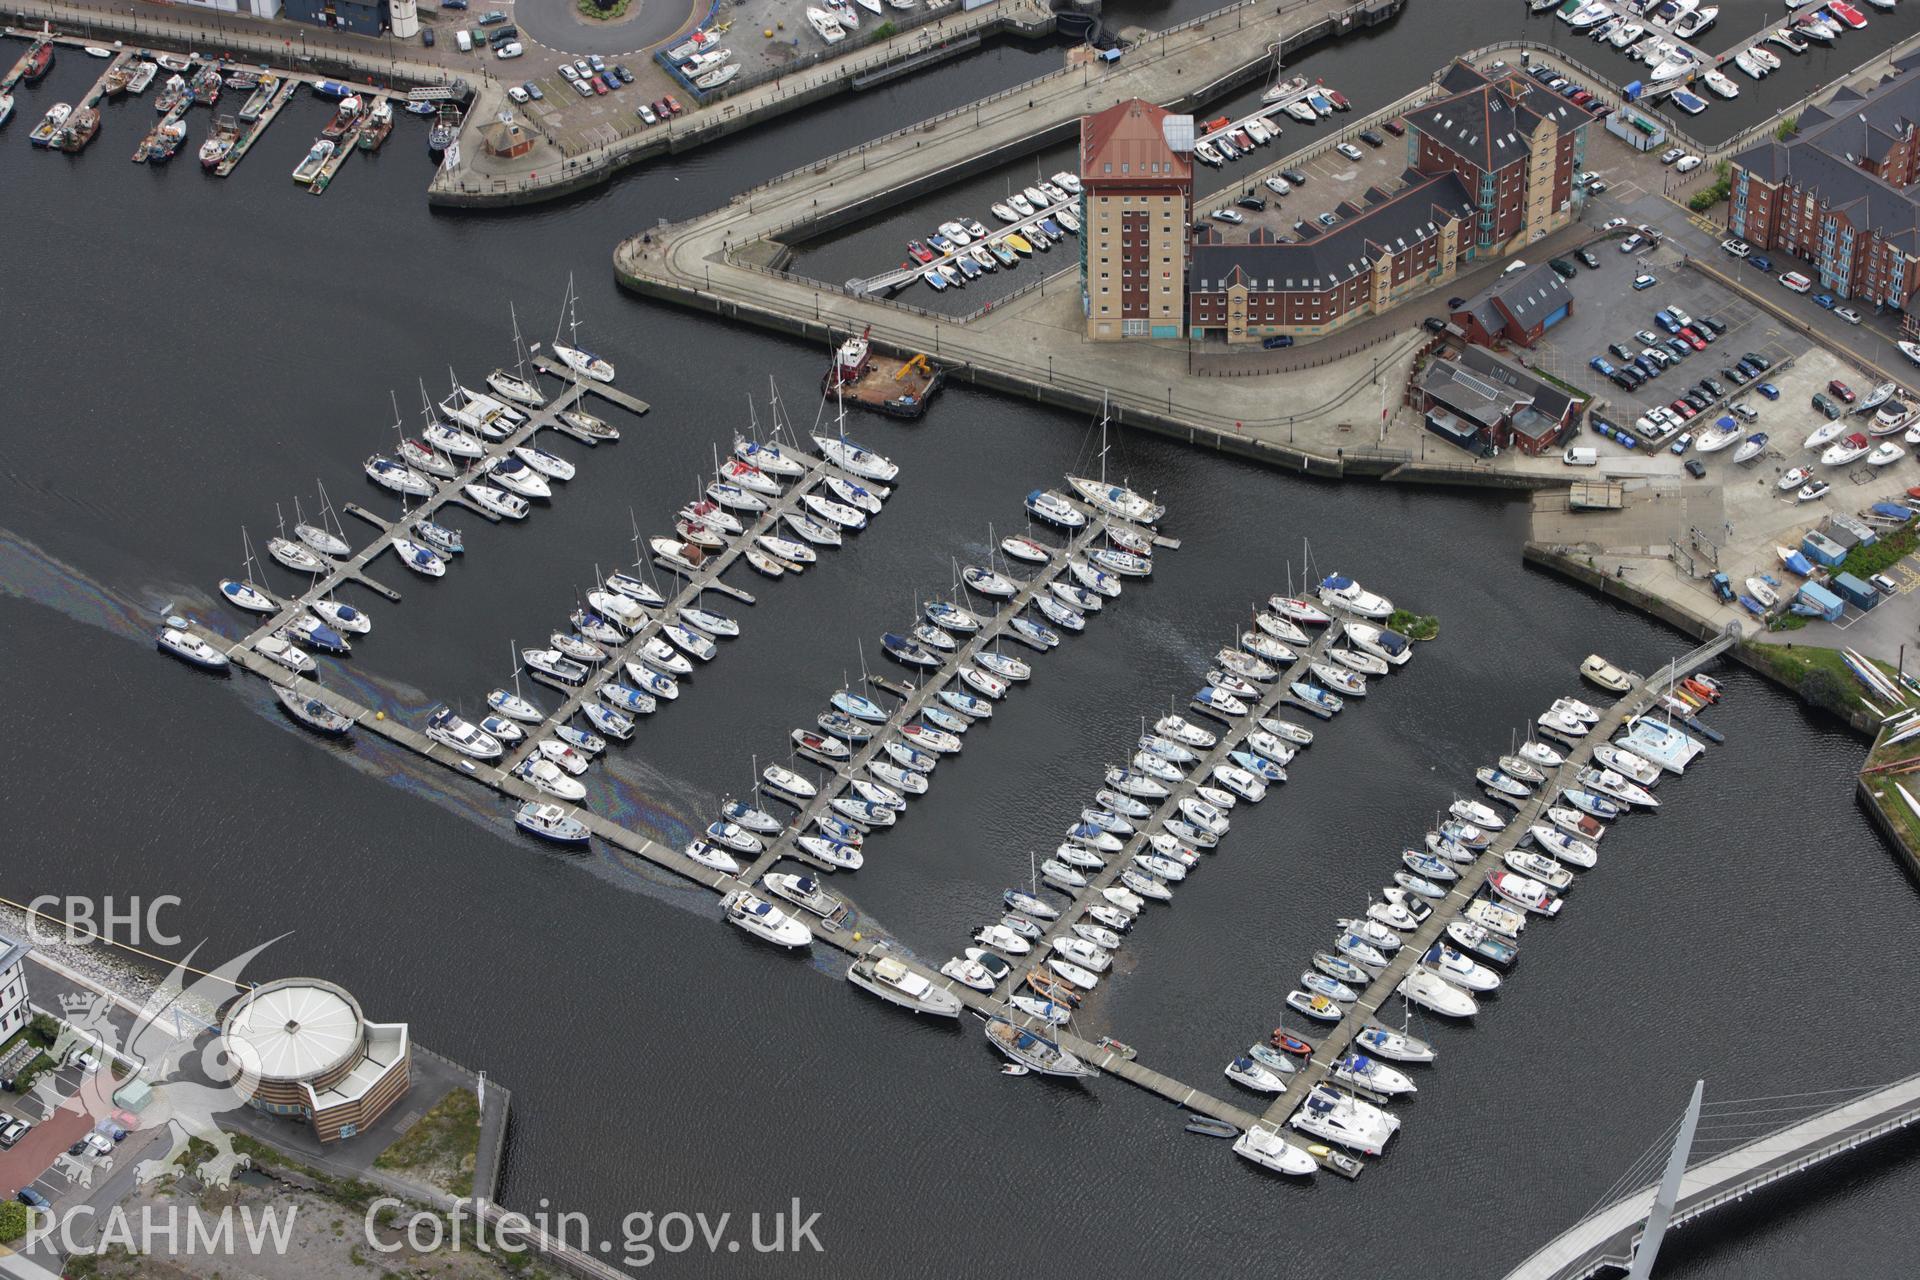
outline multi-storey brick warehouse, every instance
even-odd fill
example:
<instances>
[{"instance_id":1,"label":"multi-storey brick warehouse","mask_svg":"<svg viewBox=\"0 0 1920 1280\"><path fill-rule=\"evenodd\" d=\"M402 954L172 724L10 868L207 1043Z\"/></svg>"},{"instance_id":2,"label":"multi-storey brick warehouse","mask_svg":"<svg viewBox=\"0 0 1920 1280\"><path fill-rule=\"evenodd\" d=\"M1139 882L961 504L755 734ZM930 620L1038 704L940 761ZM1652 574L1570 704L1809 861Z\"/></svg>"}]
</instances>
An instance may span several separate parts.
<instances>
[{"instance_id":1,"label":"multi-storey brick warehouse","mask_svg":"<svg viewBox=\"0 0 1920 1280\"><path fill-rule=\"evenodd\" d=\"M1920 143L1915 122L1920 116L1920 53L1895 61L1893 73L1866 89L1843 87L1828 105L1803 110L1795 133L1785 142L1770 140L1737 155L1732 162L1727 224L1730 231L1756 248L1789 254L1810 262L1818 288L1834 296L1905 312L1909 331L1917 325L1911 303L1920 282Z\"/></svg>"},{"instance_id":2,"label":"multi-storey brick warehouse","mask_svg":"<svg viewBox=\"0 0 1920 1280\"><path fill-rule=\"evenodd\" d=\"M1493 78L1457 61L1441 77L1447 97L1405 115L1408 167L1395 190L1370 189L1359 204L1344 203L1335 211L1339 219L1329 230L1300 220L1287 239L1273 223L1287 214L1258 214L1242 242L1225 243L1231 232L1203 232L1193 252L1189 325L1193 338L1218 335L1236 343L1278 334L1315 337L1450 281L1464 263L1485 254L1509 254L1567 224L1581 201L1573 180L1584 159L1586 131L1594 116L1522 74Z\"/></svg>"},{"instance_id":3,"label":"multi-storey brick warehouse","mask_svg":"<svg viewBox=\"0 0 1920 1280\"><path fill-rule=\"evenodd\" d=\"M1172 114L1152 103L1135 98L1081 120L1080 178L1083 185L1080 277L1089 339L1179 338L1185 301L1193 134L1192 117Z\"/></svg>"}]
</instances>

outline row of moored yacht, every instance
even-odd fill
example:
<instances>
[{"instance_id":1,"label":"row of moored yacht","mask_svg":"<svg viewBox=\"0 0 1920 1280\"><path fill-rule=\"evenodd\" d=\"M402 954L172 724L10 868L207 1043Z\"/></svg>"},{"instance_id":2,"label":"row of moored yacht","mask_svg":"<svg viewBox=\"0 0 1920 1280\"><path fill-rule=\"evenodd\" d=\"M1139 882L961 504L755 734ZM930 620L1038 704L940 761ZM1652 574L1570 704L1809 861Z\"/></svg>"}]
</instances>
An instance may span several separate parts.
<instances>
[{"instance_id":1,"label":"row of moored yacht","mask_svg":"<svg viewBox=\"0 0 1920 1280\"><path fill-rule=\"evenodd\" d=\"M910 261L901 264L904 271L922 268L918 275L937 291L961 286L990 272L1017 266L1020 261L1082 230L1076 207L1082 183L1072 172L1063 171L993 204L991 213L1004 227L994 230L972 217L946 221L923 240L911 240L907 246Z\"/></svg>"}]
</instances>

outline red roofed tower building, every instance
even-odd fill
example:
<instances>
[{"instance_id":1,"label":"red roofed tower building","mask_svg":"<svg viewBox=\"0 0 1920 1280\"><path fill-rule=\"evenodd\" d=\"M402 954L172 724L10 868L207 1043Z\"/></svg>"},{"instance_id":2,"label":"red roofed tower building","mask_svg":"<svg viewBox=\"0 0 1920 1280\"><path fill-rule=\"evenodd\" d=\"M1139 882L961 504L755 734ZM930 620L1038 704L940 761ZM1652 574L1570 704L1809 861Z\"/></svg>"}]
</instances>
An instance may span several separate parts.
<instances>
[{"instance_id":1,"label":"red roofed tower building","mask_svg":"<svg viewBox=\"0 0 1920 1280\"><path fill-rule=\"evenodd\" d=\"M1147 100L1133 99L1082 119L1079 173L1083 188L1080 274L1089 339L1179 338L1183 331L1192 177L1193 117L1173 114Z\"/></svg>"}]
</instances>

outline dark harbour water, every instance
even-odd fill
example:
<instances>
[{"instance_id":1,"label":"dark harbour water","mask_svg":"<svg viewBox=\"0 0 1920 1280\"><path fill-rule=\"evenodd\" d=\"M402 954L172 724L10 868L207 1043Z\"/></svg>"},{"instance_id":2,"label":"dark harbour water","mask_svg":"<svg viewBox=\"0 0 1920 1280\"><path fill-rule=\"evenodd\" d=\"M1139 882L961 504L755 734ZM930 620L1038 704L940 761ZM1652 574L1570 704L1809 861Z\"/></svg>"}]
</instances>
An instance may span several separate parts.
<instances>
[{"instance_id":1,"label":"dark harbour water","mask_svg":"<svg viewBox=\"0 0 1920 1280\"><path fill-rule=\"evenodd\" d=\"M214 582L237 569L240 524L263 544L281 504L324 478L335 501L391 509L356 466L392 440L390 389L412 425L419 377L440 391L450 361L470 383L508 354L508 300L530 337L549 338L567 273L579 283L584 331L655 410L612 449L558 444L583 474L520 529L465 522L473 550L442 583L377 571L407 593L335 678L401 709L444 697L470 707L506 674L507 644L545 636L595 570L629 558L629 509L654 534L773 378L805 426L823 352L619 295L607 266L612 244L637 226L700 209L801 160L1042 70L1054 55L1012 46L628 177L584 199L504 217L436 217L420 201L428 166L414 121L315 200L286 179L325 113L303 96L229 181L126 164L151 104L111 106L101 139L78 161L26 147L35 104L76 97L94 70L66 56L0 137L0 213L10 234L0 305L11 446L0 461L0 642L13 658L0 763L16 824L0 861L0 894L181 894L183 933L226 955L281 933L262 971L330 976L430 1046L508 1083L517 1098L503 1201L586 1212L612 1241L626 1212L819 1210L824 1258L674 1260L683 1273L968 1275L1039 1253L1085 1272L1156 1275L1180 1268L1371 1276L1496 1275L1583 1212L1673 1118L1696 1076L1720 1099L1880 1082L1913 1070L1920 917L1913 888L1850 799L1859 743L1738 669L1715 721L1731 741L1612 837L1562 919L1532 929L1515 979L1470 1029L1421 1026L1442 1048L1393 1150L1357 1183L1281 1184L1180 1130L1178 1113L1113 1080L1070 1089L1005 1079L973 1030L917 1024L863 999L820 962L773 956L717 923L710 898L595 855L557 855L515 837L499 802L368 740L333 750L292 729L254 680L211 681L151 653L154 614L169 603L211 616ZM1250 602L1284 586L1302 553L1443 618L1443 637L1322 733L1281 791L1250 812L1171 906L1149 913L1081 1028L1130 1040L1154 1066L1221 1092L1220 1066L1270 1027L1293 975L1395 867L1395 854L1597 651L1644 671L1687 645L1678 635L1517 563L1525 507L1482 495L1312 483L1120 431L1113 466L1162 494L1185 546L1078 638L1051 655L845 885L873 918L937 964L1055 839L1139 724L1191 690ZM1089 457L1087 422L959 389L916 427L860 419L855 434L903 463L899 494L869 532L801 581L759 583L740 638L595 779L597 804L673 840L785 743L910 605L1021 520L1020 495ZM1676 1238L1663 1275L1696 1277L1905 1275L1920 1166L1912 1139L1894 1141ZM1420 3L1388 30L1300 65L1382 100L1424 74L1464 6ZM1471 6L1515 31L1517 6Z\"/></svg>"}]
</instances>

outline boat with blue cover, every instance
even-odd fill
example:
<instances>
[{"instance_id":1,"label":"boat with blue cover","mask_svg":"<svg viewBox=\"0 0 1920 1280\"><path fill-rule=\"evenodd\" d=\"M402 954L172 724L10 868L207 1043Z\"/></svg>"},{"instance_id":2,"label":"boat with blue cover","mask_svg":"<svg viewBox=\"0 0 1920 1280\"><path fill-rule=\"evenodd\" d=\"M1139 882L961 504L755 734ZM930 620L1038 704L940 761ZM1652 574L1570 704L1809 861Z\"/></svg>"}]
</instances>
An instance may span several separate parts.
<instances>
[{"instance_id":1,"label":"boat with blue cover","mask_svg":"<svg viewBox=\"0 0 1920 1280\"><path fill-rule=\"evenodd\" d=\"M582 710L597 731L611 738L623 741L630 739L634 731L634 722L611 707L593 703L583 703Z\"/></svg>"},{"instance_id":2,"label":"boat with blue cover","mask_svg":"<svg viewBox=\"0 0 1920 1280\"><path fill-rule=\"evenodd\" d=\"M886 632L881 638L882 647L891 657L905 665L917 668L929 668L941 666L943 661L915 640L893 632Z\"/></svg>"},{"instance_id":3,"label":"boat with blue cover","mask_svg":"<svg viewBox=\"0 0 1920 1280\"><path fill-rule=\"evenodd\" d=\"M837 709L858 720L879 724L890 720L890 713L866 696L844 689L833 694L829 702Z\"/></svg>"}]
</instances>

